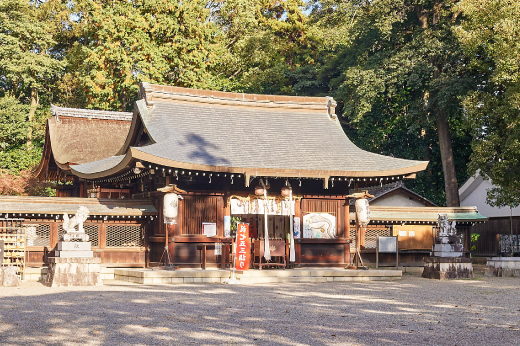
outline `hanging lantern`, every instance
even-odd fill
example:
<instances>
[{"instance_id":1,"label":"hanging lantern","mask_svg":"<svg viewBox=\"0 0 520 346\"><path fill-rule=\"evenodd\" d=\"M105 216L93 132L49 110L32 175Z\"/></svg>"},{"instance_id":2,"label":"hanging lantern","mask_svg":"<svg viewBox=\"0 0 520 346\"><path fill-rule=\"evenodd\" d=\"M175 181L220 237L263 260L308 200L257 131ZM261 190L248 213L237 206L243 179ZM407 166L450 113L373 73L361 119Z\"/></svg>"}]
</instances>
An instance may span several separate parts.
<instances>
[{"instance_id":1,"label":"hanging lantern","mask_svg":"<svg viewBox=\"0 0 520 346\"><path fill-rule=\"evenodd\" d=\"M285 197L288 197L290 194L290 188L288 186L284 186L281 190L281 195Z\"/></svg>"},{"instance_id":2,"label":"hanging lantern","mask_svg":"<svg viewBox=\"0 0 520 346\"><path fill-rule=\"evenodd\" d=\"M368 200L364 198L361 198L356 200L355 205L356 212L356 216L360 224L364 226L367 225L370 221L369 205Z\"/></svg>"},{"instance_id":3,"label":"hanging lantern","mask_svg":"<svg viewBox=\"0 0 520 346\"><path fill-rule=\"evenodd\" d=\"M257 185L255 188L255 194L258 195L263 195L264 193L264 189L261 185Z\"/></svg>"},{"instance_id":4,"label":"hanging lantern","mask_svg":"<svg viewBox=\"0 0 520 346\"><path fill-rule=\"evenodd\" d=\"M165 221L165 223L172 224L176 223L175 222L175 218L177 217L178 213L178 203L179 197L177 194L173 193L168 193L164 195L163 204L163 213Z\"/></svg>"}]
</instances>

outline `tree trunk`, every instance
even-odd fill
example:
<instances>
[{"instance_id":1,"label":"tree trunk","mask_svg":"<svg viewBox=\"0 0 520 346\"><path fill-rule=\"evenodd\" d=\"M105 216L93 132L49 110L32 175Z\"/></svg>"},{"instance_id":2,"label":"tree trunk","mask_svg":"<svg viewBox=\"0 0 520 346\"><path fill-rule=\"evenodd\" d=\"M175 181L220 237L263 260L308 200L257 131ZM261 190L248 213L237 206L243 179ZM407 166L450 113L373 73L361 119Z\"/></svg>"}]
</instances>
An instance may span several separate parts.
<instances>
[{"instance_id":1,"label":"tree trunk","mask_svg":"<svg viewBox=\"0 0 520 346\"><path fill-rule=\"evenodd\" d=\"M31 90L31 105L29 113L29 119L28 119L30 124L29 129L27 135L27 139L26 144L28 149L32 148L33 127L32 123L34 120L34 116L39 102L38 91L36 87L32 87Z\"/></svg>"},{"instance_id":2,"label":"tree trunk","mask_svg":"<svg viewBox=\"0 0 520 346\"><path fill-rule=\"evenodd\" d=\"M448 123L446 119L444 109L439 109L437 114L436 121L440 150L442 164L445 184L446 202L448 207L459 207L460 205L458 190L458 185L453 154L451 139Z\"/></svg>"}]
</instances>

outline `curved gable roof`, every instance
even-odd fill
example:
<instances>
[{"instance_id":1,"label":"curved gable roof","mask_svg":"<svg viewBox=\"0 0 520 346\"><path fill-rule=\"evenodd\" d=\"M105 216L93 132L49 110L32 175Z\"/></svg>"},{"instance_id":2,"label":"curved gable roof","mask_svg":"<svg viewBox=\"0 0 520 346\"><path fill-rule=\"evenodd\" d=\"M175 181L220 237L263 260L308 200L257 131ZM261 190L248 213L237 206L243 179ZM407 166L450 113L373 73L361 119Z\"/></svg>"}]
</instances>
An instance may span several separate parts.
<instances>
[{"instance_id":1,"label":"curved gable roof","mask_svg":"<svg viewBox=\"0 0 520 346\"><path fill-rule=\"evenodd\" d=\"M408 175L425 169L428 162L394 158L365 151L354 145L343 131L334 113L335 102L331 98L274 96L228 93L142 84L140 93L142 98L136 104L137 111L152 144L139 147L130 147L126 154L141 160L167 166L199 170L244 173L253 175L317 177L338 176L361 177ZM87 178L103 177L118 170L106 160L106 165L82 165L72 168L77 175Z\"/></svg>"}]
</instances>

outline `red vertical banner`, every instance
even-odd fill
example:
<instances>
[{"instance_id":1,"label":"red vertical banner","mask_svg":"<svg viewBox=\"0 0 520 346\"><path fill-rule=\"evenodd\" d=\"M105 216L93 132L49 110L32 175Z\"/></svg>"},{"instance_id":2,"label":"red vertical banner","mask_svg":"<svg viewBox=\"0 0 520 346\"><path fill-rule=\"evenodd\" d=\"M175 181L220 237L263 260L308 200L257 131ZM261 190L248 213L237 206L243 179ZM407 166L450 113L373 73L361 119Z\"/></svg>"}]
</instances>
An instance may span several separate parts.
<instances>
[{"instance_id":1,"label":"red vertical banner","mask_svg":"<svg viewBox=\"0 0 520 346\"><path fill-rule=\"evenodd\" d=\"M245 223L238 223L237 228L236 239L236 243L235 268L237 270L249 270L250 254L250 247L249 228L249 224Z\"/></svg>"}]
</instances>

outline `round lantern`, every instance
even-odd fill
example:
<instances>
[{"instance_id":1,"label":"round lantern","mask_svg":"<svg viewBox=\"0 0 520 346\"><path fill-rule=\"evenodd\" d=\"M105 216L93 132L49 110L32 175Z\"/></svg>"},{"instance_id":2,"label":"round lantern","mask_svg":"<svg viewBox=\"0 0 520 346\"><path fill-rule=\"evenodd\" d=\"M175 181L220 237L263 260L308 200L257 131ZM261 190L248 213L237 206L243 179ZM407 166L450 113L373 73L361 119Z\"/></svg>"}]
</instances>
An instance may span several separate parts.
<instances>
[{"instance_id":1,"label":"round lantern","mask_svg":"<svg viewBox=\"0 0 520 346\"><path fill-rule=\"evenodd\" d=\"M163 206L163 214L165 218L170 218L172 219L177 217L178 213L178 203L179 197L177 194L173 193L169 193L164 195Z\"/></svg>"},{"instance_id":2,"label":"round lantern","mask_svg":"<svg viewBox=\"0 0 520 346\"><path fill-rule=\"evenodd\" d=\"M290 188L286 186L284 186L281 190L281 195L285 197L288 197L290 194Z\"/></svg>"},{"instance_id":3,"label":"round lantern","mask_svg":"<svg viewBox=\"0 0 520 346\"><path fill-rule=\"evenodd\" d=\"M258 195L263 195L264 193L264 189L261 185L257 185L255 188L255 194Z\"/></svg>"},{"instance_id":4,"label":"round lantern","mask_svg":"<svg viewBox=\"0 0 520 346\"><path fill-rule=\"evenodd\" d=\"M356 215L358 220L360 224L364 225L368 224L370 220L369 205L368 200L366 199L357 199L355 203Z\"/></svg>"}]
</instances>

